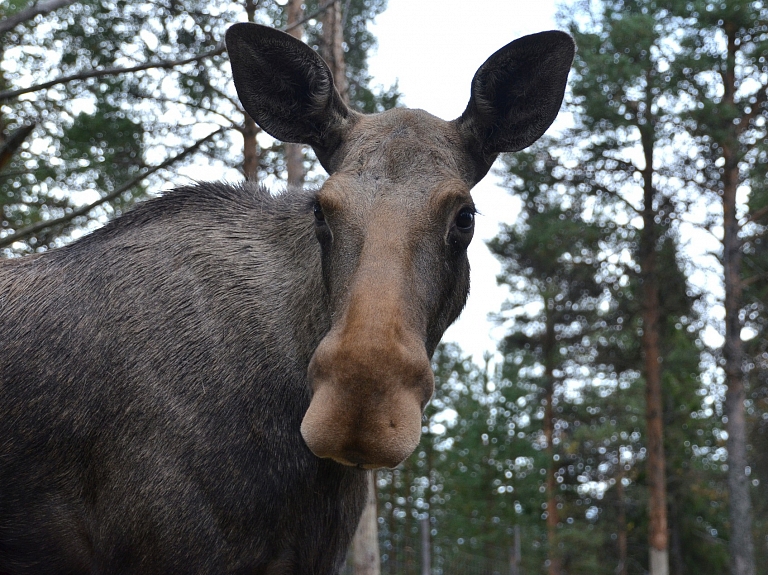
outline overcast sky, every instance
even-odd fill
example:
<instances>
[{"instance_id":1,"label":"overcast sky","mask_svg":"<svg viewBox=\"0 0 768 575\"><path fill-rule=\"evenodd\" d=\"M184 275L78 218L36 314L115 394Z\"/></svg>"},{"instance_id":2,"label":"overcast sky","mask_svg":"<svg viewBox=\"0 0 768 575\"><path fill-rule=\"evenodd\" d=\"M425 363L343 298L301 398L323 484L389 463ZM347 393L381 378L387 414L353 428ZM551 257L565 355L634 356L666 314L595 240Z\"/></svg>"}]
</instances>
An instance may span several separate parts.
<instances>
[{"instance_id":1,"label":"overcast sky","mask_svg":"<svg viewBox=\"0 0 768 575\"><path fill-rule=\"evenodd\" d=\"M405 106L424 109L446 120L454 119L462 113L469 99L471 79L479 66L494 52L511 41L524 35L556 28L554 18L556 10L554 0L463 0L389 0L387 9L377 19L372 29L378 40L378 51L370 58L369 69L376 83L388 87L397 80ZM477 219L475 236L469 250L472 273L470 298L462 316L448 331L442 340L458 342L466 353L473 354L479 363L485 351L495 352L497 340L504 331L488 321L488 314L499 310L507 292L495 283L501 267L485 246L485 241L495 236L500 222L514 222L518 212L517 202L508 193L497 186L495 177L489 175L473 189L473 197L481 215Z\"/></svg>"}]
</instances>

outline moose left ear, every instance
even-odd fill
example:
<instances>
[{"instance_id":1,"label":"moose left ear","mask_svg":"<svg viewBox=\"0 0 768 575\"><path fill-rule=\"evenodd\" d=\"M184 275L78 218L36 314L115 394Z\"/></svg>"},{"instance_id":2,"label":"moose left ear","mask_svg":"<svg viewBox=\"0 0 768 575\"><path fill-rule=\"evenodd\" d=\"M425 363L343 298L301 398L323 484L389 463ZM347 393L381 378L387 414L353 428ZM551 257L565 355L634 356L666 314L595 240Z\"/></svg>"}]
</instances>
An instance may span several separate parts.
<instances>
[{"instance_id":1,"label":"moose left ear","mask_svg":"<svg viewBox=\"0 0 768 575\"><path fill-rule=\"evenodd\" d=\"M334 87L332 73L319 55L307 45L285 33L268 27L250 23L236 23L226 32L226 43L231 63L236 90L245 110L261 128L274 137L285 142L304 143L312 146L323 166L331 173L335 167L334 154L341 146L350 126L359 115L347 107Z\"/></svg>"},{"instance_id":2,"label":"moose left ear","mask_svg":"<svg viewBox=\"0 0 768 575\"><path fill-rule=\"evenodd\" d=\"M575 50L574 42L568 34L557 31L549 31L523 37L508 44L492 55L477 71L472 82L470 100L464 113L454 121L476 163L476 177L478 181L486 174L499 153L518 151L530 145L541 137L554 120L560 108Z\"/></svg>"}]
</instances>

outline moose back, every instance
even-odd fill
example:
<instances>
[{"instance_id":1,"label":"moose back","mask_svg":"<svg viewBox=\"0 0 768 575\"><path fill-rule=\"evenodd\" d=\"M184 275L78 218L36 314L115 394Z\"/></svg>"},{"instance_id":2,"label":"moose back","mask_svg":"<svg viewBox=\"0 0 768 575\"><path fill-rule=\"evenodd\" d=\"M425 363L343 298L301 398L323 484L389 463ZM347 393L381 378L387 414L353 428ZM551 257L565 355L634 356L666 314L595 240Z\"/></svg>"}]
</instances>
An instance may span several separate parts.
<instances>
[{"instance_id":1,"label":"moose back","mask_svg":"<svg viewBox=\"0 0 768 575\"><path fill-rule=\"evenodd\" d=\"M513 41L490 57L474 75L468 107L458 119L446 122L420 110L398 109L367 116L348 109L335 90L329 68L309 47L281 32L253 24L235 24L226 37L236 88L244 108L267 133L281 140L309 144L331 177L317 190L289 189L275 197L257 184L203 184L179 189L147 202L70 246L25 258L0 262L0 574L165 573L333 574L340 568L366 498L366 469L396 466L418 446L423 410L434 389L430 358L443 333L462 310L470 284L466 249L472 237L475 212L469 190L486 174L498 153L523 149L542 135L558 113L573 53L572 39L560 32L545 32Z\"/></svg>"}]
</instances>

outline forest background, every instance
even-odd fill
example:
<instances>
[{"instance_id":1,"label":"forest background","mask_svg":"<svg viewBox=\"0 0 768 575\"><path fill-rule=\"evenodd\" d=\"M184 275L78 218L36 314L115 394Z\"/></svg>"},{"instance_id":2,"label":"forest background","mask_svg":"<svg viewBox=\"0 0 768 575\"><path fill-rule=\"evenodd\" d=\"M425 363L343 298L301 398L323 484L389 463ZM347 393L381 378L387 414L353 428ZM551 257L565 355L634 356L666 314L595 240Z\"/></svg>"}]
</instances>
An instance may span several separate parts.
<instances>
[{"instance_id":1,"label":"forest background","mask_svg":"<svg viewBox=\"0 0 768 575\"><path fill-rule=\"evenodd\" d=\"M439 386L425 416L422 445L401 467L376 475L375 567L349 560L349 571L399 573L651 573L752 575L768 572L768 358L765 339L768 266L764 237L768 215L768 6L762 1L603 1L560 4L556 26L573 34L579 47L560 124L539 143L498 163L494 175L514 200L487 248L498 258L507 300L493 311L499 352L490 358L469 357L457 344L442 345L433 360ZM278 186L286 180L319 183L323 176L308 150L273 141L256 127L236 102L221 38L228 24L246 19L288 30L317 48L331 66L343 95L359 110L373 112L410 102L397 85L379 86L367 66L376 42L370 23L387 8L385 0L223 2L11 0L0 4L0 247L5 258L64 245L154 193L194 177L208 179L256 177ZM441 3L432 3L435 17L418 22L426 44L440 33ZM466 5L466 24L494 20L494 12ZM467 98L472 71L509 36L464 69Z\"/></svg>"}]
</instances>

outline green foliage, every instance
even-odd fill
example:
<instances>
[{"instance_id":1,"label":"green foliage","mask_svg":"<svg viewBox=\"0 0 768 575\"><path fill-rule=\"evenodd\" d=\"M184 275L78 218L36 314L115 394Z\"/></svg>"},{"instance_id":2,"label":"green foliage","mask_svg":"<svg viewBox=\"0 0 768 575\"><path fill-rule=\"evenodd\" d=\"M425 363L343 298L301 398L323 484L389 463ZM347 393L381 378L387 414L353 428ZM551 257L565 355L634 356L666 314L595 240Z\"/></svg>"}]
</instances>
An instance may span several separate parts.
<instances>
[{"instance_id":1,"label":"green foliage","mask_svg":"<svg viewBox=\"0 0 768 575\"><path fill-rule=\"evenodd\" d=\"M419 494L420 484L439 494L411 514L430 513L436 573L469 571L469 567L500 572L515 526L523 533L523 565L526 573L544 573L548 549L546 523L546 473L554 462L558 508L557 552L567 573L615 573L619 570L620 541L626 540L626 573L645 573L648 559L648 490L645 472L645 386L641 340L643 294L640 261L644 248L655 254L659 312L671 573L724 573L729 559L725 440L716 353L702 344L702 330L711 323L709 294L689 282L697 264L685 258L682 231L693 222L711 226L718 218L692 219L690 207L715 204L723 170L715 122L746 125L739 146L744 190L748 190L748 213L756 214L745 228L746 299L745 320L757 336L748 342L753 391L749 403L757 491L764 492L768 469L766 462L768 396L763 277L768 269L763 226L767 212L765 113L765 28L762 3L752 1L739 21L750 34L742 37L763 87L746 81L738 114L721 106L723 94L710 89L723 66L718 61L723 39L707 32L738 4L703 6L691 3L616 0L599 3L577 3L563 9L562 24L574 33L578 47L568 104L573 127L505 160L502 176L522 202L522 216L488 245L502 261L501 280L512 294L498 316L510 329L500 348L504 360L493 374L465 364L458 349L437 354L438 369L455 377L448 394L438 389L436 413L455 413L443 431L428 433L416 461L429 470L429 481L407 462L398 478L398 487ZM416 554L400 573L417 572L418 526L413 522L404 544ZM553 449L548 455L544 438L545 398L552 397ZM763 532L766 497L756 499L756 535ZM653 231L643 239L643 214L650 209ZM382 477L389 502L398 495L387 478Z\"/></svg>"},{"instance_id":2,"label":"green foliage","mask_svg":"<svg viewBox=\"0 0 768 575\"><path fill-rule=\"evenodd\" d=\"M23 23L3 35L0 52L0 92L9 92L61 78L71 79L17 96L0 94L0 148L27 125L35 129L0 168L0 249L19 231L23 237L6 249L6 255L42 250L60 244L105 221L148 194L187 180L186 173L197 179L205 165L214 180L225 174L235 180L242 160L238 153L245 119L236 99L225 54L219 49L228 25L248 18L246 4L219 0L186 2L183 6L172 0L146 0L138 3L121 0L84 0ZM345 39L353 105L365 111L376 111L396 105L399 96L396 86L380 92L370 87L366 54L376 43L366 24L387 6L384 0L356 0L347 3ZM283 145L265 137L259 150L259 178L284 178ZM275 2L255 3L255 21L279 27L284 25L284 8ZM130 68L148 64L145 70L83 77L93 71ZM62 221L33 235L24 233L38 222ZM6 16L26 7L27 3L6 3L0 10ZM306 25L309 41L317 36L319 21L311 19ZM147 178L141 177L148 168L168 162L168 168ZM89 203L95 206L76 218L67 217ZM308 15L323 3L308 2ZM129 189L112 199L106 197L125 186ZM315 161L308 155L307 167Z\"/></svg>"},{"instance_id":3,"label":"green foliage","mask_svg":"<svg viewBox=\"0 0 768 575\"><path fill-rule=\"evenodd\" d=\"M144 196L149 188L161 189L163 181L156 177L142 183L140 176L146 166L160 163L221 126L235 126L233 104L217 94L227 90L225 76L218 71L224 61L222 55L181 66L71 80L2 101L0 125L4 137L26 125L35 124L35 130L0 173L1 236L17 232L37 222L59 218L131 182L136 184L123 194L85 215L14 244L15 251L23 252L59 244L80 228L96 225ZM77 3L20 25L4 35L0 89L9 90L109 68L128 68L137 64L178 60L214 49L228 22L236 21L240 9L231 3L188 3L183 11L173 2L104 2L95 0ZM221 160L226 157L216 145L202 147L196 159ZM229 166L237 163L230 157Z\"/></svg>"}]
</instances>

